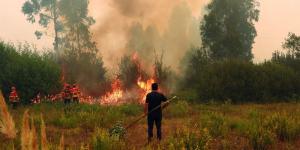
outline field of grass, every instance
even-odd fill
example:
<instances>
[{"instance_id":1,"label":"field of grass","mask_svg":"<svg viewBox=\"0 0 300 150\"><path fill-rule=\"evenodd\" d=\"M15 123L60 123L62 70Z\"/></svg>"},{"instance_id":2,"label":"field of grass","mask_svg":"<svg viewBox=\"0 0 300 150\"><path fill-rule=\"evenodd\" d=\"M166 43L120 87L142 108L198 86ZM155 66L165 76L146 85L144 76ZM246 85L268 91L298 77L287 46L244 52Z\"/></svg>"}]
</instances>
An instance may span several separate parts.
<instances>
[{"instance_id":1,"label":"field of grass","mask_svg":"<svg viewBox=\"0 0 300 150\"><path fill-rule=\"evenodd\" d=\"M22 143L21 138L24 121L23 116L24 112L28 109L29 120L31 129L36 129L36 134L37 146L41 148L43 144L40 139L46 137L47 145L48 149L106 149L110 150L121 149L169 149L180 150L185 149L189 150L196 149L254 149L258 150L271 149L300 149L300 103L255 104L234 105L228 104L190 104L184 101L178 101L171 104L164 110L163 129L163 139L160 143L156 141L147 145L147 128L145 119L126 131L125 136L110 136L109 130L118 123L125 126L143 113L142 105L130 104L119 106L104 106L80 104L72 104L66 108L62 103L44 103L31 106L21 106L15 110L8 109L14 120L17 131L17 135L15 139L11 140L6 139L4 135L0 133L0 145L1 149L21 149ZM43 121L46 128L45 136L43 135L42 128Z\"/></svg>"}]
</instances>

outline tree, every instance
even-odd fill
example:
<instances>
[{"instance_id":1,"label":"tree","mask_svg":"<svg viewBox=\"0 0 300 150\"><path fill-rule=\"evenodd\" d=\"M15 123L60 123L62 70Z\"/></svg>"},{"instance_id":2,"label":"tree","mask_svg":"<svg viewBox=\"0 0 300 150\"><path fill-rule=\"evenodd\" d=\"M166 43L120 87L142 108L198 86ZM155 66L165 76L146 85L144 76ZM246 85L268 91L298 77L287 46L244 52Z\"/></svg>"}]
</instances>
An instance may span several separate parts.
<instances>
[{"instance_id":1,"label":"tree","mask_svg":"<svg viewBox=\"0 0 300 150\"><path fill-rule=\"evenodd\" d=\"M119 75L118 75L122 82L123 86L125 89L129 89L135 86L139 77L140 77L142 71L141 71L140 67L140 63L138 60L131 57L127 55L124 55L122 58L120 63L118 67L119 67Z\"/></svg>"},{"instance_id":2,"label":"tree","mask_svg":"<svg viewBox=\"0 0 300 150\"><path fill-rule=\"evenodd\" d=\"M92 35L89 29L91 25L95 23L95 21L92 17L88 16L88 0L60 0L60 4L59 7L61 15L65 20L64 21L65 35L64 33L63 43L62 43L64 47L65 48L71 51L76 51L74 52L79 53L86 52L96 54L98 51L96 45L96 43L92 41Z\"/></svg>"},{"instance_id":3,"label":"tree","mask_svg":"<svg viewBox=\"0 0 300 150\"><path fill-rule=\"evenodd\" d=\"M256 7L260 4L254 0L213 0L207 7L207 13L208 14L204 15L203 21L200 27L203 45L203 47L211 51L211 55L213 59L234 58L238 58L246 60L251 60L253 56L251 51L254 40L257 34L254 24L255 20L257 22L259 18L259 11Z\"/></svg>"},{"instance_id":4,"label":"tree","mask_svg":"<svg viewBox=\"0 0 300 150\"><path fill-rule=\"evenodd\" d=\"M54 49L57 53L59 46L59 44L61 40L61 35L60 35L63 30L62 21L62 19L60 15L60 10L58 9L59 1L60 0L28 0L23 4L22 11L27 17L27 21L34 23L38 20L38 24L47 29L48 28L50 23L53 22L54 40L53 46L54 44ZM35 34L36 35L39 40L43 34L44 33L40 31L36 31Z\"/></svg>"},{"instance_id":5,"label":"tree","mask_svg":"<svg viewBox=\"0 0 300 150\"><path fill-rule=\"evenodd\" d=\"M287 39L286 37L285 41L282 46L285 49L289 51L287 52L291 54L296 58L300 58L300 36L298 36L294 33L289 33Z\"/></svg>"},{"instance_id":6,"label":"tree","mask_svg":"<svg viewBox=\"0 0 300 150\"><path fill-rule=\"evenodd\" d=\"M0 41L0 66L1 70L0 79L0 89L3 90L5 97L7 98L9 94L11 86L16 86L17 90L22 102L27 103L39 93L43 95L53 94L59 92L62 86L61 79L61 71L60 66L51 58L51 53L45 54L47 53L41 54L37 53L35 49L25 44L17 47Z\"/></svg>"}]
</instances>

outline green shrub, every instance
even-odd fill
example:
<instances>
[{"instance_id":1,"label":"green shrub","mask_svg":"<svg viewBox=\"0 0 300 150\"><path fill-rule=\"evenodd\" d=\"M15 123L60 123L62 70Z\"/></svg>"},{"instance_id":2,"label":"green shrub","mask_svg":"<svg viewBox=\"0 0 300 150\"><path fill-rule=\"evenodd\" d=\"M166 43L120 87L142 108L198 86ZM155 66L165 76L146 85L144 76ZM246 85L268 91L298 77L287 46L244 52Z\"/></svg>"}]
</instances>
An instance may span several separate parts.
<instances>
[{"instance_id":1,"label":"green shrub","mask_svg":"<svg viewBox=\"0 0 300 150\"><path fill-rule=\"evenodd\" d=\"M266 118L265 123L265 127L271 131L276 134L277 138L280 140L293 140L299 136L300 134L300 127L299 125L294 118L289 117L287 114L282 114L276 113Z\"/></svg>"},{"instance_id":2,"label":"green shrub","mask_svg":"<svg viewBox=\"0 0 300 150\"><path fill-rule=\"evenodd\" d=\"M229 99L234 103L253 102L264 102L262 103L277 101L287 101L296 97L299 97L300 93L300 86L299 71L282 64L270 61L258 64L246 61L233 59L229 59L223 60L212 61L208 63L200 64L196 64L188 66L193 73L186 73L184 78L185 80L185 84L181 84L184 91L194 91L198 96L194 96L198 102L208 102L212 100L223 102Z\"/></svg>"},{"instance_id":3,"label":"green shrub","mask_svg":"<svg viewBox=\"0 0 300 150\"><path fill-rule=\"evenodd\" d=\"M227 134L228 128L225 119L226 118L222 115L217 113L211 113L209 114L203 118L201 122L203 126L204 127L208 129L210 134L214 137L216 137L223 136L226 132Z\"/></svg>"},{"instance_id":4,"label":"green shrub","mask_svg":"<svg viewBox=\"0 0 300 150\"><path fill-rule=\"evenodd\" d=\"M275 135L271 132L272 131L267 130L260 125L254 124L255 125L251 125L248 130L248 136L251 144L254 150L265 150L269 148L274 142Z\"/></svg>"},{"instance_id":5,"label":"green shrub","mask_svg":"<svg viewBox=\"0 0 300 150\"><path fill-rule=\"evenodd\" d=\"M98 150L119 150L126 149L124 141L123 141L117 136L110 136L108 132L106 130L102 129L96 129L96 130L93 136L93 142L92 140L93 149Z\"/></svg>"},{"instance_id":6,"label":"green shrub","mask_svg":"<svg viewBox=\"0 0 300 150\"><path fill-rule=\"evenodd\" d=\"M51 54L40 54L33 48L27 44L22 45L17 48L13 45L5 43L0 41L0 66L1 70L0 81L0 87L3 91L6 98L7 98L10 91L11 86L15 86L18 92L21 101L25 103L29 103L30 99L34 97L39 93L46 95L54 93L60 90L62 86L61 81L61 73L60 66L52 59Z\"/></svg>"},{"instance_id":7,"label":"green shrub","mask_svg":"<svg viewBox=\"0 0 300 150\"><path fill-rule=\"evenodd\" d=\"M208 145L211 140L211 137L208 130L205 128L201 130L199 134L197 134L194 132L187 130L189 129L184 129L180 131L177 131L172 137L167 140L166 147L168 147L168 149L181 150L181 149L192 150L204 150L208 148Z\"/></svg>"}]
</instances>

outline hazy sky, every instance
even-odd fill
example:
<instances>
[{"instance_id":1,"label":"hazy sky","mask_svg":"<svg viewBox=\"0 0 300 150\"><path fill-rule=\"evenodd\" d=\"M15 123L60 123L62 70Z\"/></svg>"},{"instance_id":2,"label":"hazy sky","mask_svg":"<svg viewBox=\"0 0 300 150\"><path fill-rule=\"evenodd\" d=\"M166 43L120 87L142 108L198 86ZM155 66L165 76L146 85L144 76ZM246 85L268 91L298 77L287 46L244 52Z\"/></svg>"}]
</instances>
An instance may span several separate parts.
<instances>
[{"instance_id":1,"label":"hazy sky","mask_svg":"<svg viewBox=\"0 0 300 150\"><path fill-rule=\"evenodd\" d=\"M289 32L293 32L300 35L300 18L299 20L300 12L300 0L259 0L260 4L260 19L256 26L257 31L258 35L255 40L253 51L255 57L255 61L262 61L271 57L272 52L281 48L281 45L288 33ZM52 46L52 42L50 38L44 38L41 40L36 40L36 39L33 33L37 27L27 22L25 17L21 11L21 7L25 0L0 0L0 39L7 41L16 42L22 42L27 41L35 44L39 48ZM92 12L96 15L100 13L93 10Z\"/></svg>"}]
</instances>

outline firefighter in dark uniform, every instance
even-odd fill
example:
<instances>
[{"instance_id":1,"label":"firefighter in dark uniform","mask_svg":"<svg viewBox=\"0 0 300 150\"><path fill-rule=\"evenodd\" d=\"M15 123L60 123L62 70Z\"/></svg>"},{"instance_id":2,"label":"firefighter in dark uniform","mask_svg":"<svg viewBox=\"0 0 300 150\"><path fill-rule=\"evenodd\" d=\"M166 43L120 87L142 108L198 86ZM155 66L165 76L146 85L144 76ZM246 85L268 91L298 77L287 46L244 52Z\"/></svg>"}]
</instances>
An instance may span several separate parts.
<instances>
[{"instance_id":1,"label":"firefighter in dark uniform","mask_svg":"<svg viewBox=\"0 0 300 150\"><path fill-rule=\"evenodd\" d=\"M163 94L158 92L158 85L157 83L153 83L152 86L152 92L148 93L146 97L146 101L144 109L145 114L149 113L148 114L147 116L148 132L148 142L152 142L151 141L153 137L153 127L154 123L155 123L157 131L157 139L160 140L161 140L162 136L161 126L162 118L162 108L160 107L150 113L147 112L149 112L155 108L162 104L162 102L166 102L167 100L167 99Z\"/></svg>"}]
</instances>

